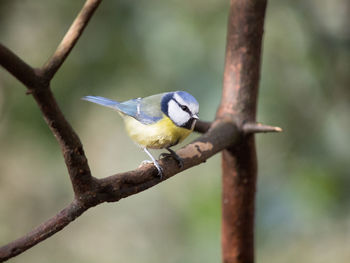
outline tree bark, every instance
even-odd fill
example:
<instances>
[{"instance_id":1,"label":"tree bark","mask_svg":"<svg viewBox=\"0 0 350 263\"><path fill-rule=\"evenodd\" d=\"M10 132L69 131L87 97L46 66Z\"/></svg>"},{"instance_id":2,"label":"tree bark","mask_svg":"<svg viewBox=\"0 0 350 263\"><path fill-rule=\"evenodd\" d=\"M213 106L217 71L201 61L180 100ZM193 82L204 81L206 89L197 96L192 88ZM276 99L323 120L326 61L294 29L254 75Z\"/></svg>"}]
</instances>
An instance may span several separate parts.
<instances>
[{"instance_id":1,"label":"tree bark","mask_svg":"<svg viewBox=\"0 0 350 263\"><path fill-rule=\"evenodd\" d=\"M226 55L223 85L223 93L220 107L216 118L231 119L242 132L237 144L223 151L222 156L222 260L225 263L236 263L241 262L250 263L254 262L254 223L257 162L254 135L244 131L244 125L255 123L256 114L262 40L265 12L267 0L231 0L228 25Z\"/></svg>"}]
</instances>

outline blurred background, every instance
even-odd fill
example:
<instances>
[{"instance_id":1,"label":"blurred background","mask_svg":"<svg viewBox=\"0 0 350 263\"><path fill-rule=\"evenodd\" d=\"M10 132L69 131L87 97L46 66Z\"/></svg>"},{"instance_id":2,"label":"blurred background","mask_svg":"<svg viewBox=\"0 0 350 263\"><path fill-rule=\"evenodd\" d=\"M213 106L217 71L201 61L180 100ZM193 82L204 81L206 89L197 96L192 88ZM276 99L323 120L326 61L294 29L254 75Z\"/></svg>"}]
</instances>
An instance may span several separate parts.
<instances>
[{"instance_id":1,"label":"blurred background","mask_svg":"<svg viewBox=\"0 0 350 263\"><path fill-rule=\"evenodd\" d=\"M268 3L265 27L262 70L259 96L258 121L284 128L283 134L257 135L259 166L256 227L257 262L269 263L280 262L350 262L350 174L349 170L350 140L350 29L349 25L350 3L346 0L297 0L281 1L273 0ZM122 100L173 90L186 90L195 96L200 104L200 117L204 120L213 120L220 100L229 1L202 0L198 1L120 0L116 1L103 1L77 45L52 82L52 88L65 115L81 138L94 176L102 177L135 168L147 157L126 135L121 118L112 111L79 99L86 95L97 95ZM142 193L113 204L103 204L88 211L62 231L16 258L10 262L168 262L173 263L220 262L220 155L202 164ZM55 214L72 200L72 189L58 145L45 123L32 97L25 95L25 88L4 70L0 68L0 245L4 244L22 235ZM41 66L56 48L84 1L2 0L0 4L0 41L33 66ZM194 134L187 142L199 135Z\"/></svg>"}]
</instances>

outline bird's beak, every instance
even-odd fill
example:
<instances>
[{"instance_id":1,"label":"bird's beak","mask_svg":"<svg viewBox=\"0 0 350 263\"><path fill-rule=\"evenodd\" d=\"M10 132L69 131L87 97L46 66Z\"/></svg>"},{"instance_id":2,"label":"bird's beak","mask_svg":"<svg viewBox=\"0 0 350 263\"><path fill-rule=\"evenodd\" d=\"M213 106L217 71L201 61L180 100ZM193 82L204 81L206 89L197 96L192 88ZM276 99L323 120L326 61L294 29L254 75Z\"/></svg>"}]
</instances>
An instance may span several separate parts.
<instances>
[{"instance_id":1,"label":"bird's beak","mask_svg":"<svg viewBox=\"0 0 350 263\"><path fill-rule=\"evenodd\" d=\"M193 114L192 117L194 119L198 120L199 118L197 114Z\"/></svg>"}]
</instances>

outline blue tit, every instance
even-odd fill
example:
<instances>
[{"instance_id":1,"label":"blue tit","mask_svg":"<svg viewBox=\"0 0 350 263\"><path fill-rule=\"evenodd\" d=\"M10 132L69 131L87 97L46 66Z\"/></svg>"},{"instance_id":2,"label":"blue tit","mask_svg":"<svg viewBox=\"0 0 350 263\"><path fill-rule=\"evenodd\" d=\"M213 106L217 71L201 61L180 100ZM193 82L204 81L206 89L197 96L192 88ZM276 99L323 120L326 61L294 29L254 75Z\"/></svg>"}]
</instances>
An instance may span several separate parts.
<instances>
[{"instance_id":1,"label":"blue tit","mask_svg":"<svg viewBox=\"0 0 350 263\"><path fill-rule=\"evenodd\" d=\"M94 96L86 96L81 99L114 109L121 115L124 120L127 133L151 158L158 171L160 178L162 175L162 170L157 161L147 149L167 149L169 154L162 153L162 156L171 156L179 162L180 168L183 164L183 161L170 147L179 143L185 139L193 130L198 117L199 105L196 99L188 93L183 91L176 91L153 95L148 97L128 100L123 102L119 102L102 97Z\"/></svg>"}]
</instances>

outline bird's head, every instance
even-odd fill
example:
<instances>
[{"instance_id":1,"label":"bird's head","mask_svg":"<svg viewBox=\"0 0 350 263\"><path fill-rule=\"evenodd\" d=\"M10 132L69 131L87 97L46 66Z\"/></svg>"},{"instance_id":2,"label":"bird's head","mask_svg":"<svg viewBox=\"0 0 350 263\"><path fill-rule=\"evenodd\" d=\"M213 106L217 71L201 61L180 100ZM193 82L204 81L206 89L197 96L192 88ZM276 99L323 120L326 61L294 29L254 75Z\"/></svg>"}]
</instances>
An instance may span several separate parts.
<instances>
[{"instance_id":1,"label":"bird's head","mask_svg":"<svg viewBox=\"0 0 350 263\"><path fill-rule=\"evenodd\" d=\"M165 94L162 98L161 102L161 106L162 112L170 118L173 122L177 126L191 130L193 130L195 123L198 118L199 105L197 101L193 96L186 92L182 91L177 91L175 92L170 92Z\"/></svg>"}]
</instances>

